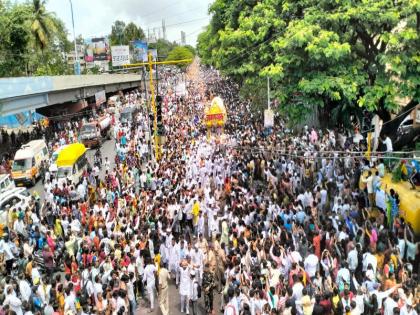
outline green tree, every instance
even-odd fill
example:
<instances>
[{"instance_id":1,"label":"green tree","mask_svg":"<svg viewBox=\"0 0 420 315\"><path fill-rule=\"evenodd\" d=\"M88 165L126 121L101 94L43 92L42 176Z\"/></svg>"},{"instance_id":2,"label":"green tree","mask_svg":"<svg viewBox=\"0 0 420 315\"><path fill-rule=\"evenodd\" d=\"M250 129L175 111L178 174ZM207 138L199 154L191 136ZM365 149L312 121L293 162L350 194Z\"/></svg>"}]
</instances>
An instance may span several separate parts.
<instances>
[{"instance_id":1,"label":"green tree","mask_svg":"<svg viewBox=\"0 0 420 315\"><path fill-rule=\"evenodd\" d=\"M45 0L33 0L33 8L31 26L31 31L33 35L35 45L43 51L47 46L51 40L52 34L56 31L56 27L55 20L52 16L52 14L46 11L45 4Z\"/></svg>"},{"instance_id":2,"label":"green tree","mask_svg":"<svg viewBox=\"0 0 420 315\"><path fill-rule=\"evenodd\" d=\"M149 49L157 49L159 58L163 57L164 58L168 56L169 52L178 46L175 42L171 42L167 40L163 39L158 39L156 43L153 43L149 44Z\"/></svg>"},{"instance_id":3,"label":"green tree","mask_svg":"<svg viewBox=\"0 0 420 315\"><path fill-rule=\"evenodd\" d=\"M181 46L177 46L169 52L169 53L166 60L171 61L176 60L193 59L194 55L191 51L191 50L186 47ZM178 68L185 69L187 65L191 63L192 62L186 62L188 63L177 64Z\"/></svg>"},{"instance_id":4,"label":"green tree","mask_svg":"<svg viewBox=\"0 0 420 315\"><path fill-rule=\"evenodd\" d=\"M356 116L366 110L377 113L387 122L390 118L390 114L399 110L398 100L405 97L412 100L408 106L414 106L420 99L419 90L419 53L420 2L410 0L367 0L363 1L331 0L308 1L304 0L268 0L264 1L248 0L216 0L210 8L212 19L209 26L198 38L198 53L203 63L212 65L233 78L242 86L258 85L267 75L271 78L273 93L279 101L283 114L288 116L291 123L300 121L316 109L320 112L321 122L334 125L347 123L351 115Z\"/></svg>"},{"instance_id":5,"label":"green tree","mask_svg":"<svg viewBox=\"0 0 420 315\"><path fill-rule=\"evenodd\" d=\"M53 14L45 11L44 2L31 3L29 2L19 4L7 2L2 2L0 6L0 39L0 76L45 75L51 75L68 74L69 68L65 59L65 53L71 49L71 44L67 38L67 31L65 28L64 23Z\"/></svg>"},{"instance_id":6,"label":"green tree","mask_svg":"<svg viewBox=\"0 0 420 315\"><path fill-rule=\"evenodd\" d=\"M189 51L190 49L190 52L194 55L196 55L196 51L194 47L190 45L186 45L182 46L188 49Z\"/></svg>"},{"instance_id":7,"label":"green tree","mask_svg":"<svg viewBox=\"0 0 420 315\"><path fill-rule=\"evenodd\" d=\"M126 26L125 22L118 20L113 23L110 36L110 44L113 45L119 45L123 44L124 40L124 30Z\"/></svg>"},{"instance_id":8,"label":"green tree","mask_svg":"<svg viewBox=\"0 0 420 315\"><path fill-rule=\"evenodd\" d=\"M141 40L145 38L145 35L142 29L143 28L138 27L132 22L131 22L127 24L124 29L124 44L126 45L133 41L137 39L141 39Z\"/></svg>"},{"instance_id":9,"label":"green tree","mask_svg":"<svg viewBox=\"0 0 420 315\"><path fill-rule=\"evenodd\" d=\"M30 16L30 11L27 5L21 4L12 5L9 3L0 3L0 77L15 76L27 74L27 65L26 61L28 52L28 43L30 36L30 31L27 26L27 21Z\"/></svg>"}]
</instances>

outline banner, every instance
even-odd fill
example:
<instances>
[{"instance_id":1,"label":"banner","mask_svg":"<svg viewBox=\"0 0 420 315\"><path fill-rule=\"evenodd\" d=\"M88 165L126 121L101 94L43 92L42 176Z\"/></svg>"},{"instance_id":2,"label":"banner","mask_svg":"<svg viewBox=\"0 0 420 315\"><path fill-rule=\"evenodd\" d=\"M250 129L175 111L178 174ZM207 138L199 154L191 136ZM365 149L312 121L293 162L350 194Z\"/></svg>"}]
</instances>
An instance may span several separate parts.
<instances>
[{"instance_id":1,"label":"banner","mask_svg":"<svg viewBox=\"0 0 420 315\"><path fill-rule=\"evenodd\" d=\"M96 38L86 39L85 42L85 62L100 61L107 61L110 59L109 56L109 45L108 40L105 36L100 38Z\"/></svg>"},{"instance_id":2,"label":"banner","mask_svg":"<svg viewBox=\"0 0 420 315\"><path fill-rule=\"evenodd\" d=\"M146 62L148 61L147 54L148 50L148 46L147 43L139 40L135 40L133 43L133 47L134 51L133 52L134 60L138 62Z\"/></svg>"},{"instance_id":3,"label":"banner","mask_svg":"<svg viewBox=\"0 0 420 315\"><path fill-rule=\"evenodd\" d=\"M112 64L112 66L122 66L130 63L129 60L129 48L128 44L123 46L111 46Z\"/></svg>"},{"instance_id":4,"label":"banner","mask_svg":"<svg viewBox=\"0 0 420 315\"><path fill-rule=\"evenodd\" d=\"M268 109L264 110L264 127L266 128L270 128L274 126L274 113L271 109Z\"/></svg>"},{"instance_id":5,"label":"banner","mask_svg":"<svg viewBox=\"0 0 420 315\"><path fill-rule=\"evenodd\" d=\"M148 52L149 53L152 55L152 59L153 61L157 61L157 49L149 49Z\"/></svg>"},{"instance_id":6,"label":"banner","mask_svg":"<svg viewBox=\"0 0 420 315\"><path fill-rule=\"evenodd\" d=\"M100 91L96 93L95 94L95 100L96 106L100 106L102 104L106 102L106 95L105 90L101 90L103 91Z\"/></svg>"}]
</instances>

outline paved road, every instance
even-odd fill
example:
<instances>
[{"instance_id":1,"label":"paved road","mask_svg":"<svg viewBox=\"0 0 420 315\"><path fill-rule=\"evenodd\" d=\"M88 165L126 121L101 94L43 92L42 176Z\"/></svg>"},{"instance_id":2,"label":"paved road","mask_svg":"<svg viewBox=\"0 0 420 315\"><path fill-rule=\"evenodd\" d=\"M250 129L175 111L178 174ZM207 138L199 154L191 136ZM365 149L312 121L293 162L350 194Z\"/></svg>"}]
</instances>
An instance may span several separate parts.
<instances>
[{"instance_id":1,"label":"paved road","mask_svg":"<svg viewBox=\"0 0 420 315\"><path fill-rule=\"evenodd\" d=\"M108 157L109 160L111 164L111 170L114 166L116 164L114 163L115 153L115 141L113 140L107 140L102 144L101 148L102 158ZM28 188L31 194L35 191L40 195L42 201L44 199L43 192L43 185L41 180L38 180L37 184L33 187ZM93 150L88 150L87 154L88 160L91 165L93 165L94 159L94 155L96 151L96 149L91 149ZM105 169L102 169L100 175L103 178L105 175Z\"/></svg>"},{"instance_id":2,"label":"paved road","mask_svg":"<svg viewBox=\"0 0 420 315\"><path fill-rule=\"evenodd\" d=\"M169 315L180 315L185 314L180 312L180 296L178 290L176 289L174 280L171 280L172 283L169 286ZM136 315L143 315L147 314L156 315L161 315L159 307L158 298L155 298L155 308L153 312L149 313L149 305L147 301L143 300L140 301L140 305L137 310ZM220 295L215 294L214 301L214 314L224 314L219 311L220 307ZM204 299L202 296L198 303L198 315L207 315L205 311L204 304ZM190 314L192 315L192 310L190 307Z\"/></svg>"},{"instance_id":3,"label":"paved road","mask_svg":"<svg viewBox=\"0 0 420 315\"><path fill-rule=\"evenodd\" d=\"M173 280L169 287L169 298L170 308L169 315L181 315L180 308L180 296L178 291ZM101 151L103 159L107 156L111 163L111 168L114 167L115 149L115 140L110 140L103 143L101 147ZM149 306L148 302L142 299L139 302L138 309L137 307L136 315L145 315L143 314L159 315L161 314L158 303L158 299L156 296L155 301L155 309L153 313L149 313ZM42 200L44 199L43 192L43 185L41 181L38 181L34 187L29 188L31 193L35 191L40 195ZM198 305L198 315L205 315L204 303L204 299L200 298ZM215 309L215 314L220 314L219 310L220 304L220 296L215 294L215 299L214 303ZM89 150L87 154L89 162L93 165L93 161L94 157L95 149L93 150ZM105 172L104 170L101 170L101 177L104 176ZM192 314L192 311L189 312Z\"/></svg>"}]
</instances>

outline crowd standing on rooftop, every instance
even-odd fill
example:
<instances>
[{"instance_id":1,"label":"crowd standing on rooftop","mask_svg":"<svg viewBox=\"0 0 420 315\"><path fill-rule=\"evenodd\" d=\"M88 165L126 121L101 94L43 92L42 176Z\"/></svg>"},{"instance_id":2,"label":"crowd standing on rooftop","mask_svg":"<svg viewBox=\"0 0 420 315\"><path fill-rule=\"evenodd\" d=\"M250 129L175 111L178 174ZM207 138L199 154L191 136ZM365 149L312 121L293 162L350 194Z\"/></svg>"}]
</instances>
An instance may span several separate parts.
<instances>
[{"instance_id":1,"label":"crowd standing on rooftop","mask_svg":"<svg viewBox=\"0 0 420 315\"><path fill-rule=\"evenodd\" d=\"M419 256L418 245L410 226L398 217L398 194L388 195L389 212L376 210L374 195L385 169L382 160L376 160L377 171L365 178L366 189L359 189L360 174L369 167L363 156L337 153L363 150L362 143L336 131L323 131L305 127L293 135L279 122L269 131L264 129L262 120L250 111L250 103L239 99L238 86L213 70L201 67L194 61L186 76L174 71L166 73L159 89L164 99L163 114L166 140L159 161L154 160L149 129L150 119L144 105L132 122L121 123L116 115L112 125L115 142L115 161L105 160L87 169L80 184L61 182L49 174L45 181L44 202L32 202L28 208L9 211L7 224L3 227L0 251L4 260L0 294L0 314L134 314L140 310L139 304L145 302L151 311L158 307L163 315L178 313L195 314L255 315L278 314L419 314L418 280ZM203 125L203 113L212 96L221 96L227 108L228 119L224 130L213 130L213 136L209 138ZM179 294L179 310L169 305L168 286L177 286ZM146 96L138 92L127 96L128 103L142 103ZM187 94L174 94L175 83L186 80ZM67 133L57 135L56 141L66 143L78 140Z\"/></svg>"}]
</instances>

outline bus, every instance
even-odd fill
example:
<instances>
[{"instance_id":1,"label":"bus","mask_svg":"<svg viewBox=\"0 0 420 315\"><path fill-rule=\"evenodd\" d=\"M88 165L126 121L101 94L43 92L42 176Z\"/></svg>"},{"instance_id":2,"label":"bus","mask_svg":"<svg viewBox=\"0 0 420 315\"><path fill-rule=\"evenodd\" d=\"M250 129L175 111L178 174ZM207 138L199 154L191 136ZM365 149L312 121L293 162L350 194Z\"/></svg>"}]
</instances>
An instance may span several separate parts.
<instances>
[{"instance_id":1,"label":"bus","mask_svg":"<svg viewBox=\"0 0 420 315\"><path fill-rule=\"evenodd\" d=\"M76 186L81 180L84 172L87 168L88 162L86 154L87 148L81 143L74 143L65 147L59 154L56 161L57 167L57 178L62 181L67 180Z\"/></svg>"}]
</instances>

